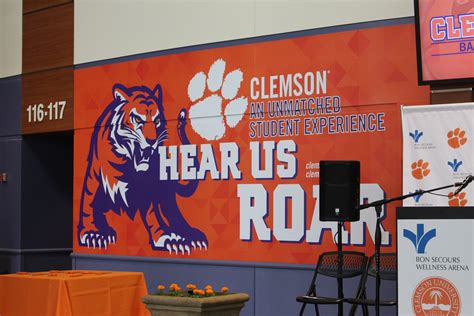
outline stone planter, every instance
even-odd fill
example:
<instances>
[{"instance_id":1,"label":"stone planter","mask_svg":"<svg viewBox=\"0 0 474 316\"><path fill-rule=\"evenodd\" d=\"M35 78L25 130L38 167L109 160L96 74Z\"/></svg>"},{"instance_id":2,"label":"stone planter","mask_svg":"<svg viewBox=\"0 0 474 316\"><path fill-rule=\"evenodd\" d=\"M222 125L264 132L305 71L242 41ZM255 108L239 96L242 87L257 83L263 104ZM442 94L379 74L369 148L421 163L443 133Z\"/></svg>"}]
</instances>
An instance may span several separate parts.
<instances>
[{"instance_id":1,"label":"stone planter","mask_svg":"<svg viewBox=\"0 0 474 316\"><path fill-rule=\"evenodd\" d=\"M244 293L231 294L218 296L198 298L169 296L163 295L148 295L142 298L142 301L150 312L152 316L237 316L240 314L240 310L244 307L245 302L249 300L249 295Z\"/></svg>"}]
</instances>

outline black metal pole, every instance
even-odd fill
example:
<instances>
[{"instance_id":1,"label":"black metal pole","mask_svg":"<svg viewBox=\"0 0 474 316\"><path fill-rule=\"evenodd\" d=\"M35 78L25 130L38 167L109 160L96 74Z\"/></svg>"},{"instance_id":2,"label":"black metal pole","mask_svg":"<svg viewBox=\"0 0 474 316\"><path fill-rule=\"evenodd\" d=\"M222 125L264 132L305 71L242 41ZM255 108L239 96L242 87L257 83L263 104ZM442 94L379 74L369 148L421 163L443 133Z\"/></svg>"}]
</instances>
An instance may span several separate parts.
<instances>
[{"instance_id":1,"label":"black metal pole","mask_svg":"<svg viewBox=\"0 0 474 316\"><path fill-rule=\"evenodd\" d=\"M380 316L380 286L381 282L380 277L380 258L381 236L381 215L382 205L375 206L377 219L376 223L375 240L375 250L376 272L376 291L375 306L376 316Z\"/></svg>"},{"instance_id":2,"label":"black metal pole","mask_svg":"<svg viewBox=\"0 0 474 316\"><path fill-rule=\"evenodd\" d=\"M343 280L342 276L343 272L343 263L342 234L342 230L343 222L339 221L338 224L338 239L337 243L338 249L338 275L337 279L338 285L338 296L339 300L344 298L343 289ZM343 302L339 302L341 303L338 303L338 314L339 316L343 316Z\"/></svg>"}]
</instances>

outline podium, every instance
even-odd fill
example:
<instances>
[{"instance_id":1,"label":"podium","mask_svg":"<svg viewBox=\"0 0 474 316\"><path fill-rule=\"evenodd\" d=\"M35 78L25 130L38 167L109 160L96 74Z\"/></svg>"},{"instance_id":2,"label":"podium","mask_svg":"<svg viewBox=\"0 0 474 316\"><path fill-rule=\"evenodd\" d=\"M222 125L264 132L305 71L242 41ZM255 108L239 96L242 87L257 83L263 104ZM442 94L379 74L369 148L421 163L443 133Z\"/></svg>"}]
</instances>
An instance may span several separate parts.
<instances>
[{"instance_id":1,"label":"podium","mask_svg":"<svg viewBox=\"0 0 474 316\"><path fill-rule=\"evenodd\" d=\"M474 294L474 207L399 207L396 212L397 222L398 297L398 315L421 315L433 316L444 315L474 315L474 306L473 302Z\"/></svg>"}]
</instances>

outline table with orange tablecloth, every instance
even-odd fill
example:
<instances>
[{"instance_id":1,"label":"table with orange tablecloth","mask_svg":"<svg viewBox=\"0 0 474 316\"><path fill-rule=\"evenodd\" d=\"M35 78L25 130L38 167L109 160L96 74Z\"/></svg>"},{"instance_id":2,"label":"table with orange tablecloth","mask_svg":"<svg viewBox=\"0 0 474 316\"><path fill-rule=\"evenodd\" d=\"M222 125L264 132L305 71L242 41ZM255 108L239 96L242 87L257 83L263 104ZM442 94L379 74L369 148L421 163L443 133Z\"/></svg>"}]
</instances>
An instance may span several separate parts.
<instances>
[{"instance_id":1,"label":"table with orange tablecloth","mask_svg":"<svg viewBox=\"0 0 474 316\"><path fill-rule=\"evenodd\" d=\"M147 294L143 273L128 272L85 271L73 270L71 271L58 271L27 273L22 272L8 275L0 275L0 316L7 316L94 316L110 316L115 315L132 316L150 315L141 301L141 297Z\"/></svg>"}]
</instances>

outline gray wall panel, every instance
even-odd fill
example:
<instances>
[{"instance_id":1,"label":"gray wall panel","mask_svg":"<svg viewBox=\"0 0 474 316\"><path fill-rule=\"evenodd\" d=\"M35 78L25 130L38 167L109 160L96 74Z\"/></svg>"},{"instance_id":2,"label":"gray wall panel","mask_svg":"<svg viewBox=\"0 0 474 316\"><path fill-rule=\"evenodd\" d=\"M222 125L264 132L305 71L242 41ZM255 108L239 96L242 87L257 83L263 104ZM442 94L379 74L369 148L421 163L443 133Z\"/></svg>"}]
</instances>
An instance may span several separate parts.
<instances>
[{"instance_id":1,"label":"gray wall panel","mask_svg":"<svg viewBox=\"0 0 474 316\"><path fill-rule=\"evenodd\" d=\"M290 315L298 315L301 305L295 299L298 295L305 295L312 277L312 271L306 270L275 269L263 268L256 268L255 279L255 290L257 303L256 308L255 315L273 315L277 316ZM307 315L314 315L314 309L310 306L305 309L311 312ZM322 315L327 315L323 313Z\"/></svg>"},{"instance_id":2,"label":"gray wall panel","mask_svg":"<svg viewBox=\"0 0 474 316\"><path fill-rule=\"evenodd\" d=\"M0 99L2 100L0 103L0 110L2 114L0 116L0 136L13 135L19 135L21 132L21 93L22 93L21 86L21 76L16 76L4 79L0 79Z\"/></svg>"},{"instance_id":3,"label":"gray wall panel","mask_svg":"<svg viewBox=\"0 0 474 316\"><path fill-rule=\"evenodd\" d=\"M149 291L153 291L157 284L168 285L172 282L176 282L183 286L187 283L196 283L200 286L210 283L216 286L226 285L230 287L231 291L247 292L251 297L241 315L248 316L283 316L298 315L301 305L296 302L296 296L305 294L311 280L313 271L309 269L291 268L274 268L245 266L241 266L237 263L232 267L227 261L225 265L211 264L201 264L166 262L154 262L152 258L136 259L126 259L122 257L115 258L108 256L103 259L86 255L74 254L73 265L75 269L113 270L144 272ZM318 282L319 295L333 296L337 294L337 284L335 279L322 276ZM393 282L382 281L382 298L394 298L396 294L396 288ZM344 292L347 297L355 295L359 280L357 277L346 281ZM337 315L337 306L320 306L321 315ZM386 307L381 309L382 315L387 316L396 315L396 307ZM369 279L368 290L369 298L373 298L373 279ZM313 306L306 306L305 315L315 315ZM348 315L351 306L346 304L344 308L344 315ZM362 310L358 308L356 315L362 315ZM372 308L369 313L374 313Z\"/></svg>"}]
</instances>

